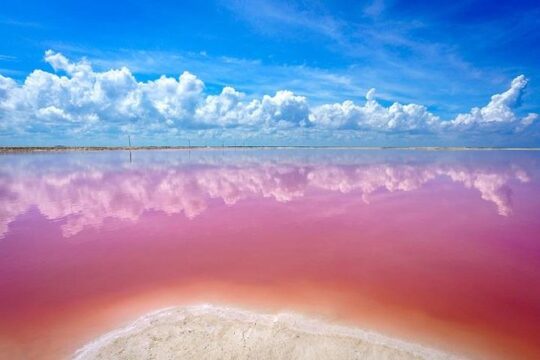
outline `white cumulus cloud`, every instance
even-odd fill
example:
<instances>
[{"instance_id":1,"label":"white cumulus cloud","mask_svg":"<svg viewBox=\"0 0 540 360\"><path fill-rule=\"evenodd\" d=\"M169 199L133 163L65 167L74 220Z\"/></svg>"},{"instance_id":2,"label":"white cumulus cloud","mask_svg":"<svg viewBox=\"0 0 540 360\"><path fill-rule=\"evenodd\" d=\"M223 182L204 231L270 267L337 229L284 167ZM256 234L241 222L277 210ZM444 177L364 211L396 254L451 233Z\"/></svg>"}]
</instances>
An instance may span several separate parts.
<instances>
[{"instance_id":1,"label":"white cumulus cloud","mask_svg":"<svg viewBox=\"0 0 540 360\"><path fill-rule=\"evenodd\" d=\"M521 119L515 114L514 110L519 104L522 95L528 81L523 74L513 80L509 89L501 94L496 94L491 97L491 101L485 106L481 108L476 107L466 114L459 114L455 119L451 121L449 125L460 128L468 128L478 126L487 126L497 124L514 124L520 127L525 127L530 125L539 115L531 113Z\"/></svg>"},{"instance_id":2,"label":"white cumulus cloud","mask_svg":"<svg viewBox=\"0 0 540 360\"><path fill-rule=\"evenodd\" d=\"M390 107L384 107L375 100L375 89L370 89L366 95L366 103L362 106L348 100L340 104L329 104L320 106L313 109L311 116L311 121L320 125L337 129L342 128L384 131L396 131L435 130L440 122L440 118L428 112L427 108L421 105L393 103Z\"/></svg>"},{"instance_id":3,"label":"white cumulus cloud","mask_svg":"<svg viewBox=\"0 0 540 360\"><path fill-rule=\"evenodd\" d=\"M21 133L31 130L55 132L96 132L112 130L166 131L188 129L217 129L240 128L246 131L267 131L305 128L317 130L355 130L381 132L419 132L432 134L502 128L519 131L531 126L538 117L534 112L521 117L515 112L528 81L523 74L515 78L506 92L494 95L486 106L473 108L470 112L459 115L453 119L443 119L432 113L423 105L394 103L386 107L376 100L375 89L368 90L365 102L361 104L348 100L344 102L311 106L307 98L285 90L253 99L231 87L226 87L218 94L214 95L206 93L204 81L185 70L178 78L163 76L155 80L138 81L127 67L97 72L86 59L74 62L59 53L48 49L44 58L54 71L35 70L21 83L0 74L0 130Z\"/></svg>"}]
</instances>

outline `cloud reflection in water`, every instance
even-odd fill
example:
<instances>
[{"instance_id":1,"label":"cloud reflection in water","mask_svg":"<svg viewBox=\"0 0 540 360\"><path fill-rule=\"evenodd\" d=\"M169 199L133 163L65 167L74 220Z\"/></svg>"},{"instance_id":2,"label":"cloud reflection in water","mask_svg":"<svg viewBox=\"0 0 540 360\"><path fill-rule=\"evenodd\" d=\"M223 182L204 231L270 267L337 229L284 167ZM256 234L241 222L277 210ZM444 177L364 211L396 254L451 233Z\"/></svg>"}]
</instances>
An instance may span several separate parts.
<instances>
[{"instance_id":1,"label":"cloud reflection in water","mask_svg":"<svg viewBox=\"0 0 540 360\"><path fill-rule=\"evenodd\" d=\"M432 181L447 180L473 190L485 201L491 202L499 215L507 216L512 213L512 183L528 183L532 176L523 168L511 162L497 163L495 167L489 162L472 162L445 156L426 155L424 160L412 162L401 155L376 153L358 156L345 151L323 156L306 156L278 152L262 156L250 152L228 153L207 151L190 153L186 160L186 153L158 152L136 152L136 163L132 166L118 159L121 154L49 154L30 156L22 162L7 158L0 174L0 236L5 237L10 223L34 206L49 220L63 219L62 230L64 237L70 237L89 227L100 227L107 218L136 222L145 211L159 211L169 215L182 213L188 218L194 218L206 210L210 200L217 199L230 206L249 198L266 198L285 203L307 196L313 191L349 194L369 204L371 194L383 192L414 192Z\"/></svg>"}]
</instances>

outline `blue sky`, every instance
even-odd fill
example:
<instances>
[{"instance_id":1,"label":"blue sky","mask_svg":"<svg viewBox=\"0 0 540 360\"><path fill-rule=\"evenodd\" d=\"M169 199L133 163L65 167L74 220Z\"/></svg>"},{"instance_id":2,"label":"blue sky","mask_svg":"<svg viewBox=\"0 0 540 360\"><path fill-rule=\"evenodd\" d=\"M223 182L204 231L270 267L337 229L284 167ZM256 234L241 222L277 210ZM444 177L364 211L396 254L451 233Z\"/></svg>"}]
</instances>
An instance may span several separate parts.
<instances>
[{"instance_id":1,"label":"blue sky","mask_svg":"<svg viewBox=\"0 0 540 360\"><path fill-rule=\"evenodd\" d=\"M177 144L188 139L207 144L238 141L251 144L450 145L485 145L540 146L539 123L534 114L540 112L540 4L536 2L459 1L449 4L445 1L209 1L4 1L0 10L0 89L0 143L4 145L102 144L113 145L129 133L141 144ZM82 81L65 63L91 65ZM111 82L111 69L128 68L122 79ZM502 100L490 105L490 97L512 91ZM187 70L196 79L185 77L182 85L179 76ZM85 89L112 89L105 92L90 94ZM377 94L366 100L366 93L374 87ZM164 74L171 82L154 83ZM511 82L523 73L526 82ZM46 71L46 75L33 73L37 68ZM89 96L84 102L75 96ZM235 90L222 92L225 86Z\"/></svg>"}]
</instances>

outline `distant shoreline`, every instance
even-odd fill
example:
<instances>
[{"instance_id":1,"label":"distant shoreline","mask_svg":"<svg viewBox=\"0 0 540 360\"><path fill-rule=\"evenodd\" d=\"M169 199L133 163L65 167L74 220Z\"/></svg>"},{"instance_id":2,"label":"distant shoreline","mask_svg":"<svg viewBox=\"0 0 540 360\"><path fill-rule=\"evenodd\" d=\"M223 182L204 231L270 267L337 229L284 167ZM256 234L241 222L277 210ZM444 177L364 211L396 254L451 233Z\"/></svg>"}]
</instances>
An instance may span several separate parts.
<instances>
[{"instance_id":1,"label":"distant shoreline","mask_svg":"<svg viewBox=\"0 0 540 360\"><path fill-rule=\"evenodd\" d=\"M299 149L317 149L340 150L405 150L428 151L491 151L495 150L506 151L540 151L540 148L514 147L456 147L434 146L413 146L409 147L405 146L306 146L188 146L110 146L59 146L27 147L23 146L19 147L9 147L0 147L0 154L11 153L55 152L66 151L115 151L120 150L127 151L150 150L231 150L276 150Z\"/></svg>"}]
</instances>

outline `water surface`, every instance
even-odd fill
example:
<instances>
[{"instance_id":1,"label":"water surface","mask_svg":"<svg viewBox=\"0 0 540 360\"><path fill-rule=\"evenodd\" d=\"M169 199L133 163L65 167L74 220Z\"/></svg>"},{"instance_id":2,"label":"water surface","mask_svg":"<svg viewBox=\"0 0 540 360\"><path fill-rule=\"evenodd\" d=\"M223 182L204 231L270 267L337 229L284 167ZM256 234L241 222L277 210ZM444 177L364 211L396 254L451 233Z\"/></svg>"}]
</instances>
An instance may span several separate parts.
<instances>
[{"instance_id":1,"label":"water surface","mask_svg":"<svg viewBox=\"0 0 540 360\"><path fill-rule=\"evenodd\" d=\"M484 151L310 150L249 150L141 151L67 152L0 155L0 357L15 359L67 357L86 342L147 312L167 306L204 303L229 304L241 308L297 312L341 324L356 326L469 357L540 358L540 153L532 151Z\"/></svg>"}]
</instances>

